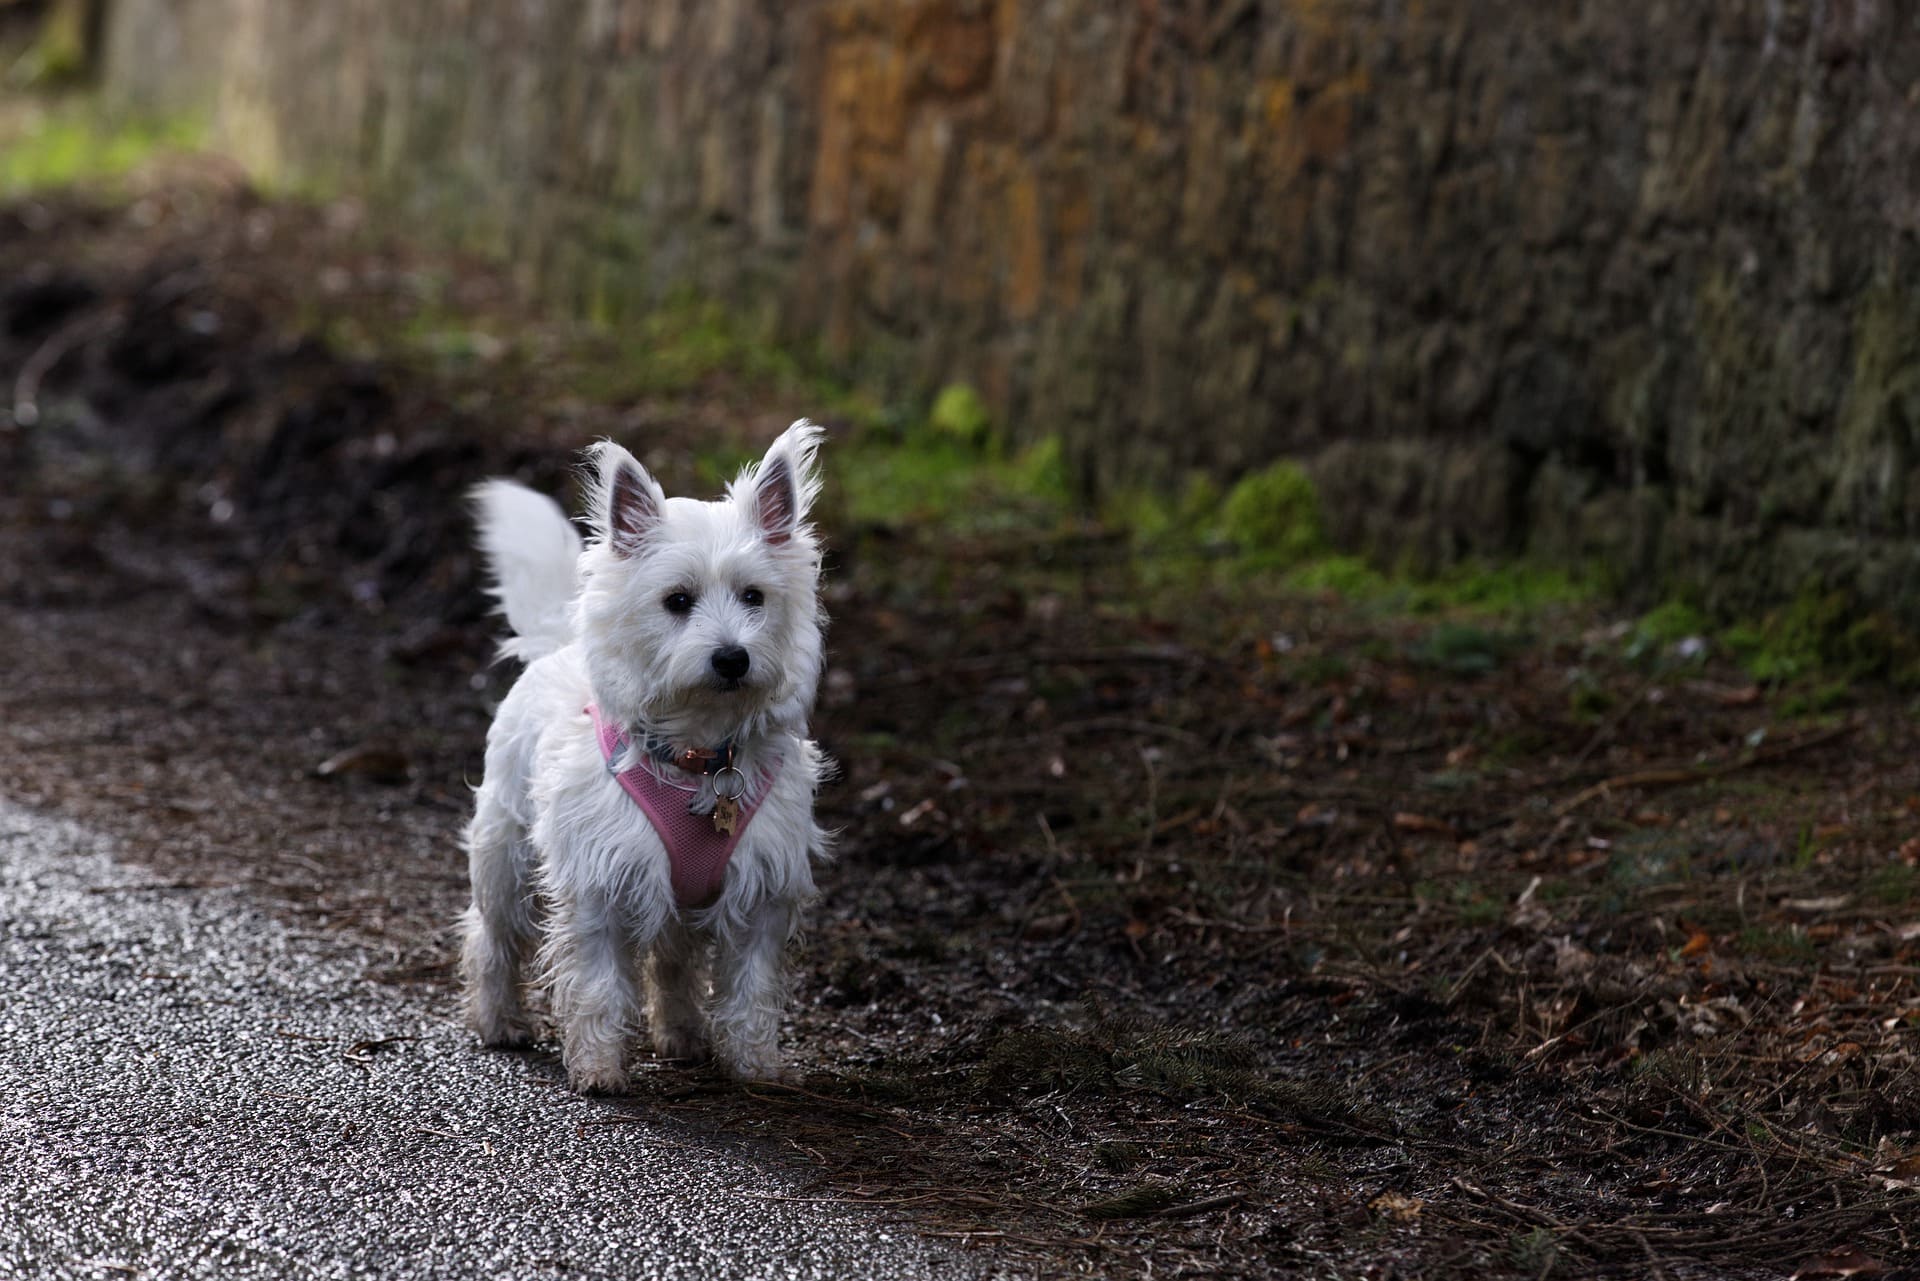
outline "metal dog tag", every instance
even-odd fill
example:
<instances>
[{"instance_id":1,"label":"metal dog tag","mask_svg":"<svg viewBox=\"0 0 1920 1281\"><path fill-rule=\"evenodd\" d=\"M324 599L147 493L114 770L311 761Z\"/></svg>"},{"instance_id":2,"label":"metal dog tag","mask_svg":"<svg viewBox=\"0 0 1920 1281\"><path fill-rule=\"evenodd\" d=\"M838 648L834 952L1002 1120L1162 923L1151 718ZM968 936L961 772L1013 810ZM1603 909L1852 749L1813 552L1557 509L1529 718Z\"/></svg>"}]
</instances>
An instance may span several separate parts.
<instances>
[{"instance_id":1,"label":"metal dog tag","mask_svg":"<svg viewBox=\"0 0 1920 1281\"><path fill-rule=\"evenodd\" d=\"M746 789L746 781L743 773L735 767L728 765L715 773L713 780L716 802L712 816L714 827L717 833L730 836L736 832L740 811L740 799Z\"/></svg>"}]
</instances>

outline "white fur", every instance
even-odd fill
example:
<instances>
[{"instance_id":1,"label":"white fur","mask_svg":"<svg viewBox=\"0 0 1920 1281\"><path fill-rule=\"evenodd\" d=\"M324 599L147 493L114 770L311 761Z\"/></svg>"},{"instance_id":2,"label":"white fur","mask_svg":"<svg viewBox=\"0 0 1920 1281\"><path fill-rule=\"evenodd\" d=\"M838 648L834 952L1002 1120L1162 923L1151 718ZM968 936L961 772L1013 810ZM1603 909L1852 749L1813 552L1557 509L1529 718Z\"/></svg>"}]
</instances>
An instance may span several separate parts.
<instances>
[{"instance_id":1,"label":"white fur","mask_svg":"<svg viewBox=\"0 0 1920 1281\"><path fill-rule=\"evenodd\" d=\"M813 461L820 429L801 419L715 503L667 497L627 451L605 441L595 447L590 536L584 547L557 504L508 481L489 481L474 496L498 598L516 635L502 651L531 660L495 715L467 841L473 902L463 919L467 1021L487 1045L524 1044L533 1034L523 995L529 977L549 992L570 1082L579 1091L619 1091L627 1086L627 1044L645 1019L657 1054L686 1059L712 1052L739 1079L776 1079L783 1071L777 1036L786 996L782 954L814 889L810 862L827 848L813 815L813 794L828 765L805 732L823 662L818 543L804 516L819 485ZM591 702L636 740L639 727L681 746L714 746L731 737L748 779L777 759L778 772L731 858L721 896L709 907L685 912L674 902L665 847L644 813L609 774L584 707ZM713 653L730 645L746 649L750 668L733 688L714 670ZM676 591L695 597L690 613L672 614L664 603ZM758 608L741 600L749 587L764 594ZM702 783L701 806L712 805L711 783Z\"/></svg>"},{"instance_id":2,"label":"white fur","mask_svg":"<svg viewBox=\"0 0 1920 1281\"><path fill-rule=\"evenodd\" d=\"M495 579L491 591L506 614L513 635L501 644L501 654L530 661L559 649L571 639L569 615L576 588L575 566L583 546L578 532L554 501L514 482L494 478L477 487L473 494L481 547Z\"/></svg>"}]
</instances>

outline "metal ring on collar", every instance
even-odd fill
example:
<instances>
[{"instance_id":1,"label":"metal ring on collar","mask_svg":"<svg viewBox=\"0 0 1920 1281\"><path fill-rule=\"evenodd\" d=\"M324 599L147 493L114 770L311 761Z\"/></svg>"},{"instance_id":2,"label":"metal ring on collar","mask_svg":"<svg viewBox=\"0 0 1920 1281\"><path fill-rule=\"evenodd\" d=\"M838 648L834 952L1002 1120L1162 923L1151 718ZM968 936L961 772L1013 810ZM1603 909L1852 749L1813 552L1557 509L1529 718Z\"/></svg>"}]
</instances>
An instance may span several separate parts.
<instances>
[{"instance_id":1,"label":"metal ring on collar","mask_svg":"<svg viewBox=\"0 0 1920 1281\"><path fill-rule=\"evenodd\" d=\"M726 765L713 774L712 778L715 796L727 800L739 800L747 790L747 781L743 772L733 765Z\"/></svg>"}]
</instances>

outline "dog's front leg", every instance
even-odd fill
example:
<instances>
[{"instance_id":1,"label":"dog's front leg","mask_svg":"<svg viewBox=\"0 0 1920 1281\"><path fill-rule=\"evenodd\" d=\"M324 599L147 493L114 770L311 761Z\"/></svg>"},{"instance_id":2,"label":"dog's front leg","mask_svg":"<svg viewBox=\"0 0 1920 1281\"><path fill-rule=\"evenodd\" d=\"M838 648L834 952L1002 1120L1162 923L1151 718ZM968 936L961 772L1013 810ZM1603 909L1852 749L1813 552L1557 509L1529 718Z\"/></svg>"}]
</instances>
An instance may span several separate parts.
<instances>
[{"instance_id":1,"label":"dog's front leg","mask_svg":"<svg viewBox=\"0 0 1920 1281\"><path fill-rule=\"evenodd\" d=\"M572 1088L582 1093L618 1093L627 1090L626 1043L635 1026L638 1007L637 967L631 923L603 890L571 887L558 891L547 942L546 968L555 1015L561 1030L563 1060Z\"/></svg>"},{"instance_id":2,"label":"dog's front leg","mask_svg":"<svg viewBox=\"0 0 1920 1281\"><path fill-rule=\"evenodd\" d=\"M666 925L654 940L648 966L648 1026L655 1052L662 1058L687 1061L706 1059L707 1041L702 1003L706 978L703 941L685 926L677 922Z\"/></svg>"},{"instance_id":3,"label":"dog's front leg","mask_svg":"<svg viewBox=\"0 0 1920 1281\"><path fill-rule=\"evenodd\" d=\"M723 925L717 932L713 1011L711 1018L715 1047L724 1067L737 1079L748 1081L777 1081L785 1076L778 1043L779 1025L786 1004L785 947L794 927L794 906L784 901L764 901L748 913L743 923Z\"/></svg>"}]
</instances>

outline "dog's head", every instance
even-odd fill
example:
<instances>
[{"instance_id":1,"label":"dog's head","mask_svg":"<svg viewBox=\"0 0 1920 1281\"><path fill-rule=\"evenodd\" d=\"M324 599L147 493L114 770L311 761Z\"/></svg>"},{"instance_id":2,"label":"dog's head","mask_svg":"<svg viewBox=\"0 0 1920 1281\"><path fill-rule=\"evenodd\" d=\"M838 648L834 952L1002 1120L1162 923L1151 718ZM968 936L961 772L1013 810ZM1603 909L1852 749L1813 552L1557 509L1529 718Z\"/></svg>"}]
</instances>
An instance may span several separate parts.
<instances>
[{"instance_id":1,"label":"dog's head","mask_svg":"<svg viewBox=\"0 0 1920 1281\"><path fill-rule=\"evenodd\" d=\"M718 502L669 497L628 451L608 441L593 447L592 524L576 621L597 699L623 719L643 721L677 741L703 746L773 725L799 725L810 710L822 666L822 618L818 601L819 547L806 515L820 486L814 461L822 430L803 419L779 436L759 462L743 470Z\"/></svg>"}]
</instances>

